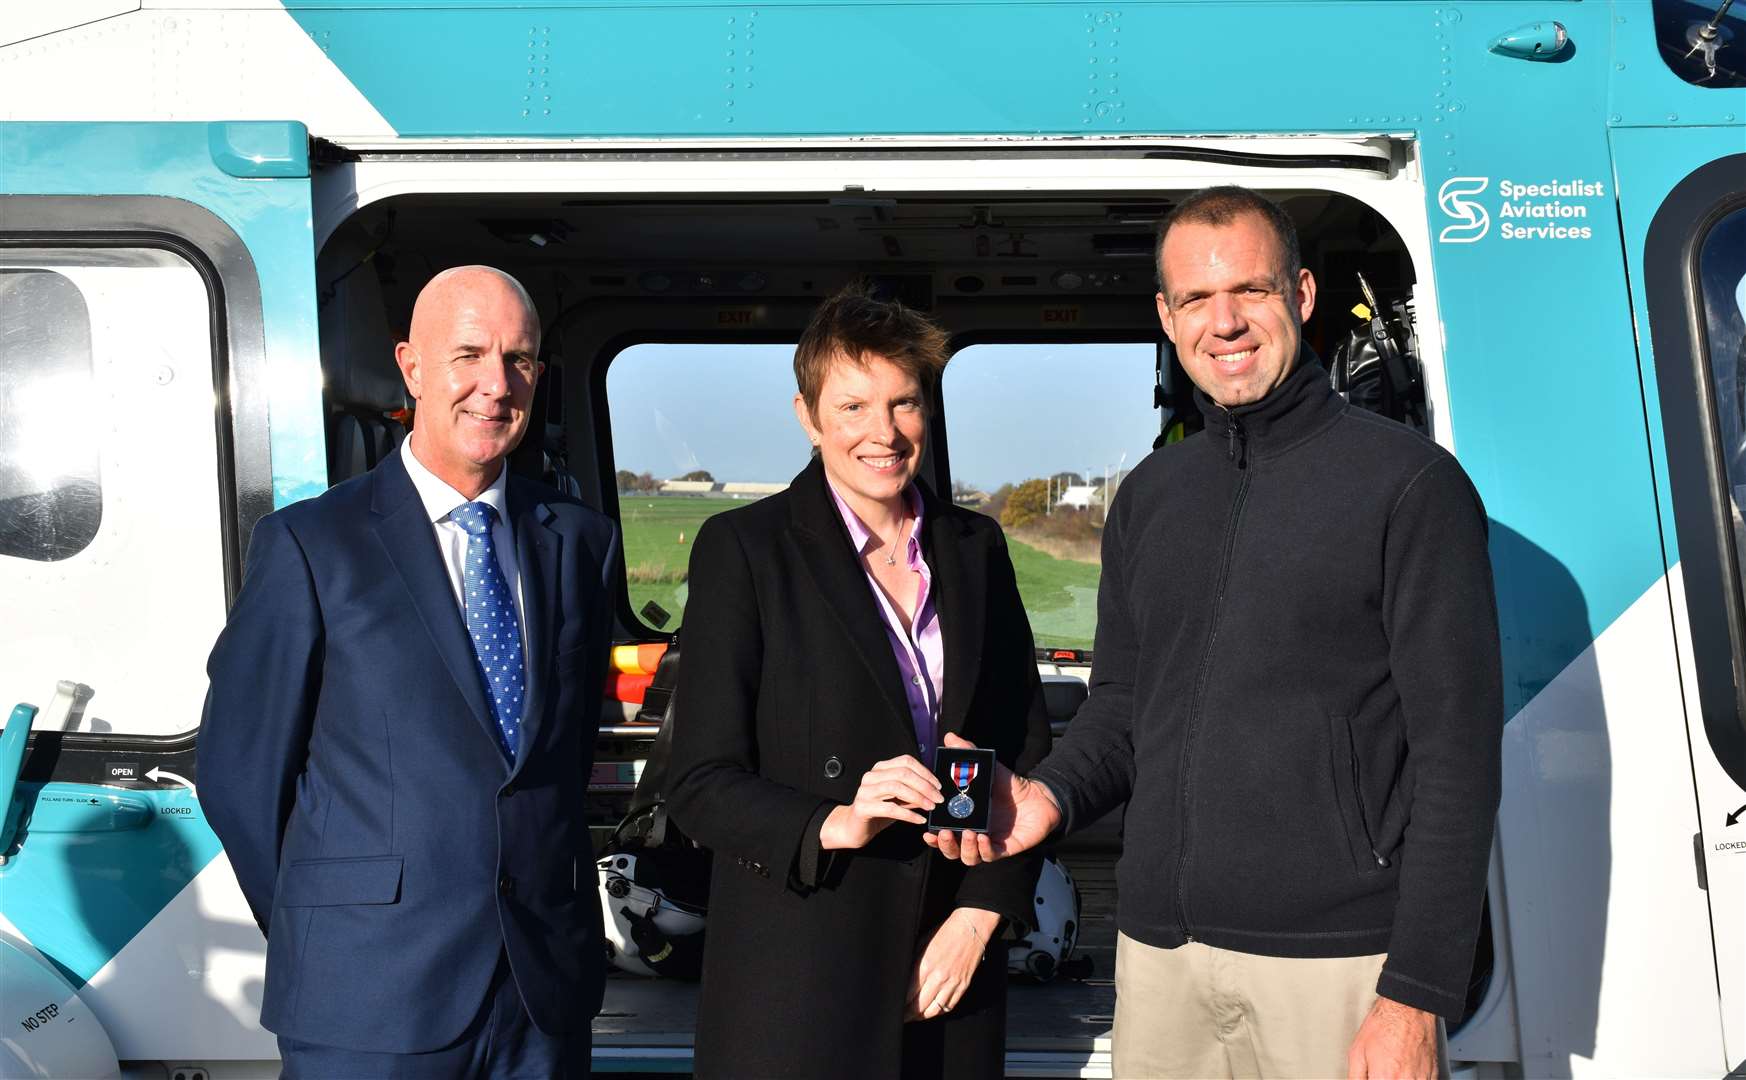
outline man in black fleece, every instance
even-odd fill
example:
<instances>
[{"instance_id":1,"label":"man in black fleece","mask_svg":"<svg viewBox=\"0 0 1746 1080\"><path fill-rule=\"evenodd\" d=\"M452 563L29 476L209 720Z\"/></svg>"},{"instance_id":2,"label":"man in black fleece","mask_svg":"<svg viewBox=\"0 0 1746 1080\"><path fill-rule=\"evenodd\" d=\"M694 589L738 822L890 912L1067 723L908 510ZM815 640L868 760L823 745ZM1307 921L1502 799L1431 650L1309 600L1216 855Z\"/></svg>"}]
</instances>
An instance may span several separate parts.
<instances>
[{"instance_id":1,"label":"man in black fleece","mask_svg":"<svg viewBox=\"0 0 1746 1080\"><path fill-rule=\"evenodd\" d=\"M1495 605L1482 503L1454 457L1408 428L1345 405L1300 336L1316 295L1289 218L1267 199L1230 186L1194 193L1159 228L1159 313L1208 419L1206 431L1150 454L1120 486L1106 523L1091 694L1066 734L1027 780L999 773L990 836L939 834L941 852L971 864L1020 851L1127 803L1119 901L1115 1075L1434 1076L1440 1068L1440 1018L1460 1018L1473 956L1500 784L1501 678Z\"/></svg>"}]
</instances>

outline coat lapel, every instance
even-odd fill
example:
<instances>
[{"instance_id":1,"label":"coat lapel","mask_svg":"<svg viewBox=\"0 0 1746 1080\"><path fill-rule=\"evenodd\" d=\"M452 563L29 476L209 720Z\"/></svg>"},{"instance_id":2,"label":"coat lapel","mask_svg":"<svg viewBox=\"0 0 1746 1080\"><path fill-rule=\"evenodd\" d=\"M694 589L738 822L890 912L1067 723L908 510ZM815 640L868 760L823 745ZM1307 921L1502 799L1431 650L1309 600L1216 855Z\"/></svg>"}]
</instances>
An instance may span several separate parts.
<instances>
[{"instance_id":1,"label":"coat lapel","mask_svg":"<svg viewBox=\"0 0 1746 1080\"><path fill-rule=\"evenodd\" d=\"M514 527L521 584L526 650L525 667L527 682L519 752L513 769L518 772L528 755L528 748L537 744L551 672L552 599L556 594L563 537L552 526L555 517L549 507L513 475L508 488L509 511Z\"/></svg>"},{"instance_id":2,"label":"coat lapel","mask_svg":"<svg viewBox=\"0 0 1746 1080\"><path fill-rule=\"evenodd\" d=\"M374 488L372 504L374 530L409 592L412 603L448 673L479 724L496 746L499 738L496 723L488 709L476 659L454 591L435 540L432 525L398 454L389 454L372 473Z\"/></svg>"},{"instance_id":3,"label":"coat lapel","mask_svg":"<svg viewBox=\"0 0 1746 1080\"><path fill-rule=\"evenodd\" d=\"M943 635L944 694L939 719L939 731L962 734L976 686L986 626L987 552L971 542L968 530L922 485L926 521L924 555L933 571L934 600Z\"/></svg>"},{"instance_id":4,"label":"coat lapel","mask_svg":"<svg viewBox=\"0 0 1746 1080\"><path fill-rule=\"evenodd\" d=\"M907 746L915 746L915 736L907 699L882 615L827 487L821 463L816 458L790 486L791 525L799 535L797 545L804 564L827 607L848 634L855 651L879 687L894 722L901 725Z\"/></svg>"}]
</instances>

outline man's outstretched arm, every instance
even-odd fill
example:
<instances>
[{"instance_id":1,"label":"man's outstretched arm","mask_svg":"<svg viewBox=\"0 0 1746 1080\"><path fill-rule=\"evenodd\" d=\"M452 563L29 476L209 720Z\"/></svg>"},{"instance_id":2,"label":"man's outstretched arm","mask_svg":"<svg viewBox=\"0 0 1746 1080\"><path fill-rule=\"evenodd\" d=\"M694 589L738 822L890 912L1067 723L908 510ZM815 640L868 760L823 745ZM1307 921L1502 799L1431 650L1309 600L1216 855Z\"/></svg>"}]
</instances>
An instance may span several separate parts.
<instances>
[{"instance_id":1,"label":"man's outstretched arm","mask_svg":"<svg viewBox=\"0 0 1746 1080\"><path fill-rule=\"evenodd\" d=\"M974 866L1027 851L1041 843L1061 825L1063 814L1053 795L1041 783L1016 775L997 760L992 786L989 827L986 833L943 831L923 834L924 841L947 857ZM944 746L955 749L973 748L974 744L948 732L944 737Z\"/></svg>"},{"instance_id":2,"label":"man's outstretched arm","mask_svg":"<svg viewBox=\"0 0 1746 1080\"><path fill-rule=\"evenodd\" d=\"M1124 502L1118 493L1104 532L1093 669L1088 697L1048 757L1022 778L997 766L989 834L931 835L926 840L946 855L971 865L1030 849L1057 830L1071 831L1076 825L1094 821L1129 797L1133 784L1132 704L1138 645L1125 585L1123 549ZM969 746L949 735L947 745Z\"/></svg>"}]
</instances>

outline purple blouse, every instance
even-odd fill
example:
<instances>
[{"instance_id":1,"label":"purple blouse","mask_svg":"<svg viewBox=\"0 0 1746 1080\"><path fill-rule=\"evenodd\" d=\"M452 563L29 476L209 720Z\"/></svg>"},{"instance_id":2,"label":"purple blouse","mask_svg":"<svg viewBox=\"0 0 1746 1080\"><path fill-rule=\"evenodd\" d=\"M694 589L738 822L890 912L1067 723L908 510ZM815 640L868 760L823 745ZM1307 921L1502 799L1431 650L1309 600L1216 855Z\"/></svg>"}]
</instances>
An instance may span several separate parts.
<instances>
[{"instance_id":1,"label":"purple blouse","mask_svg":"<svg viewBox=\"0 0 1746 1080\"><path fill-rule=\"evenodd\" d=\"M916 606L910 629L906 632L898 612L867 568L862 568L884 620L887 634L902 677L919 750L925 755L936 746L938 716L943 686L943 638L933 598L931 569L922 558L919 538L923 525L923 505L918 491L912 483L904 493L914 519L905 546L906 565L921 575ZM875 537L832 485L830 492L857 553L864 554Z\"/></svg>"}]
</instances>

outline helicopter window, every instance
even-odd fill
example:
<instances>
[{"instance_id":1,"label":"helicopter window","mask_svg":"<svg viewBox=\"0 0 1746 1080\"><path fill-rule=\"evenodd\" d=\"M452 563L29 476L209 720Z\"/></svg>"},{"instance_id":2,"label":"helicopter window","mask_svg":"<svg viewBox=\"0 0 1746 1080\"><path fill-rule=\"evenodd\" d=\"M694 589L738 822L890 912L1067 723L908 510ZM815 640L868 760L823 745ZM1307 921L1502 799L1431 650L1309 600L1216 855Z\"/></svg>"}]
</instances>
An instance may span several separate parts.
<instances>
[{"instance_id":1,"label":"helicopter window","mask_svg":"<svg viewBox=\"0 0 1746 1080\"><path fill-rule=\"evenodd\" d=\"M1654 0L1653 14L1658 50L1669 68L1684 81L1706 88L1746 88L1746 12L1734 6L1733 0Z\"/></svg>"},{"instance_id":2,"label":"helicopter window","mask_svg":"<svg viewBox=\"0 0 1746 1080\"><path fill-rule=\"evenodd\" d=\"M616 354L607 370L606 381L629 607L651 631L676 628L686 604L690 543L704 519L782 489L807 462L807 441L793 414L793 344L691 343L637 343Z\"/></svg>"},{"instance_id":3,"label":"helicopter window","mask_svg":"<svg viewBox=\"0 0 1746 1080\"><path fill-rule=\"evenodd\" d=\"M941 395L949 442L953 501L997 518L1005 530L1019 588L1038 648L1091 650L1095 633L1097 587L1101 571L1101 537L1107 505L1123 478L1151 449L1159 430L1159 415L1151 406L1158 347L1152 342L1076 344L993 343L969 345L956 353L943 376Z\"/></svg>"},{"instance_id":4,"label":"helicopter window","mask_svg":"<svg viewBox=\"0 0 1746 1080\"><path fill-rule=\"evenodd\" d=\"M81 290L65 275L46 269L0 268L0 556L43 562L63 561L85 549L95 536L103 514L98 459L99 410L94 388L90 314Z\"/></svg>"},{"instance_id":5,"label":"helicopter window","mask_svg":"<svg viewBox=\"0 0 1746 1080\"><path fill-rule=\"evenodd\" d=\"M1743 522L1743 509L1746 505L1746 208L1739 208L1720 220L1705 237L1699 263L1716 437L1718 441L1734 542L1734 570L1746 590L1746 569L1739 554L1746 549L1746 526Z\"/></svg>"}]
</instances>

